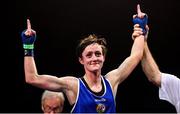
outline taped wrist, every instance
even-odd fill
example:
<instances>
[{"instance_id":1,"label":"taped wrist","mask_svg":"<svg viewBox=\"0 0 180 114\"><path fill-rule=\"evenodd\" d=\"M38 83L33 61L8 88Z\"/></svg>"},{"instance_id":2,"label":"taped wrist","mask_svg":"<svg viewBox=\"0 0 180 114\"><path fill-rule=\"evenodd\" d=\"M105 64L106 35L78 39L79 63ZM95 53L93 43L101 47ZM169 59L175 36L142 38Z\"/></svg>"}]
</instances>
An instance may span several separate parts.
<instances>
[{"instance_id":1,"label":"taped wrist","mask_svg":"<svg viewBox=\"0 0 180 114\"><path fill-rule=\"evenodd\" d=\"M34 50L33 52L34 46L34 44L23 44L24 52L24 56L34 56Z\"/></svg>"},{"instance_id":2,"label":"taped wrist","mask_svg":"<svg viewBox=\"0 0 180 114\"><path fill-rule=\"evenodd\" d=\"M25 49L24 52L24 56L34 56L34 50L32 49Z\"/></svg>"}]
</instances>

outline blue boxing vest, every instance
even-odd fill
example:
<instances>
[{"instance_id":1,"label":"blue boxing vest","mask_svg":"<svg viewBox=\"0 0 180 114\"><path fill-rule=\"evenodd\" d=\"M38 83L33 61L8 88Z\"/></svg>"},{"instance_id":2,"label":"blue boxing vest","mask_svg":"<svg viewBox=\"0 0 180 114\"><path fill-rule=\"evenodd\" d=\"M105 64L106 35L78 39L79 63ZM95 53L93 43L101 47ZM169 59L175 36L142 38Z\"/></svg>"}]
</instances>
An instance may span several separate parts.
<instances>
[{"instance_id":1,"label":"blue boxing vest","mask_svg":"<svg viewBox=\"0 0 180 114\"><path fill-rule=\"evenodd\" d=\"M116 109L115 108L115 101L112 90L110 83L102 76L101 76L104 86L105 90L103 94L104 95L98 96L88 90L88 88L80 78L78 80L78 89L77 98L75 103L72 109L71 113L115 113Z\"/></svg>"}]
</instances>

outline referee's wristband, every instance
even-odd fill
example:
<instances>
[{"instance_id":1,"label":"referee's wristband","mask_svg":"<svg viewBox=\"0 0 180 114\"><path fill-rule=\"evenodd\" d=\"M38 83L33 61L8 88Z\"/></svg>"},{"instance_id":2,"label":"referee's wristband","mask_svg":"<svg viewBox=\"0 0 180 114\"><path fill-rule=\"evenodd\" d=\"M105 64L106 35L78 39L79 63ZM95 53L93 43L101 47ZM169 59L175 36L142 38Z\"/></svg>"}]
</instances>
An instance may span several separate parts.
<instances>
[{"instance_id":1,"label":"referee's wristband","mask_svg":"<svg viewBox=\"0 0 180 114\"><path fill-rule=\"evenodd\" d=\"M34 54L34 50L32 49L24 49L24 56L32 56L33 58Z\"/></svg>"},{"instance_id":2,"label":"referee's wristband","mask_svg":"<svg viewBox=\"0 0 180 114\"><path fill-rule=\"evenodd\" d=\"M34 49L34 44L23 44L23 48L26 49Z\"/></svg>"}]
</instances>

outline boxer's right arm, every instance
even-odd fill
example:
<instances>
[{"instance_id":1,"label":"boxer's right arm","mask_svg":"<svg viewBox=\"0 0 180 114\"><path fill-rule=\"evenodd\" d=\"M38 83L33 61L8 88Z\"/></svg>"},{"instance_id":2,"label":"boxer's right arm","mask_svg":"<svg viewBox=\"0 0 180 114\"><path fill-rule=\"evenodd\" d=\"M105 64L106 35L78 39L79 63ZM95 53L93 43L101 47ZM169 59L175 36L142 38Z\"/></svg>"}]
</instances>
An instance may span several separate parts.
<instances>
[{"instance_id":1,"label":"boxer's right arm","mask_svg":"<svg viewBox=\"0 0 180 114\"><path fill-rule=\"evenodd\" d=\"M38 74L34 58L34 52L33 54L34 45L36 38L36 33L33 29L32 31L30 21L31 20L27 19L27 29L23 31L21 35L23 44L24 52L24 62L25 78L26 82L34 86L36 86L40 88L46 89L54 91L61 91L65 89L69 88L71 87L67 87L71 84L75 82L73 81L77 81L76 78L72 77L67 77L59 78L54 76L48 75L40 75Z\"/></svg>"}]
</instances>

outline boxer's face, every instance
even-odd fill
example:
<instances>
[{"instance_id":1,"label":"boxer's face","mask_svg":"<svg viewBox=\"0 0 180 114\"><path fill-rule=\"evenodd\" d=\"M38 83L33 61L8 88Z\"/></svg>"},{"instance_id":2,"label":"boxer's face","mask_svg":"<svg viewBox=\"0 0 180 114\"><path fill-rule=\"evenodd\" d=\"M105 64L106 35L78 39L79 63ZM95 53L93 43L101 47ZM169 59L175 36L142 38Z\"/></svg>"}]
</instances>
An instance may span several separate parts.
<instances>
[{"instance_id":1,"label":"boxer's face","mask_svg":"<svg viewBox=\"0 0 180 114\"><path fill-rule=\"evenodd\" d=\"M98 43L95 43L88 45L84 50L82 54L82 56L83 57L79 58L80 63L83 64L86 71L95 72L101 70L102 67L104 62L105 58L102 52L102 48L101 45L97 44Z\"/></svg>"}]
</instances>

